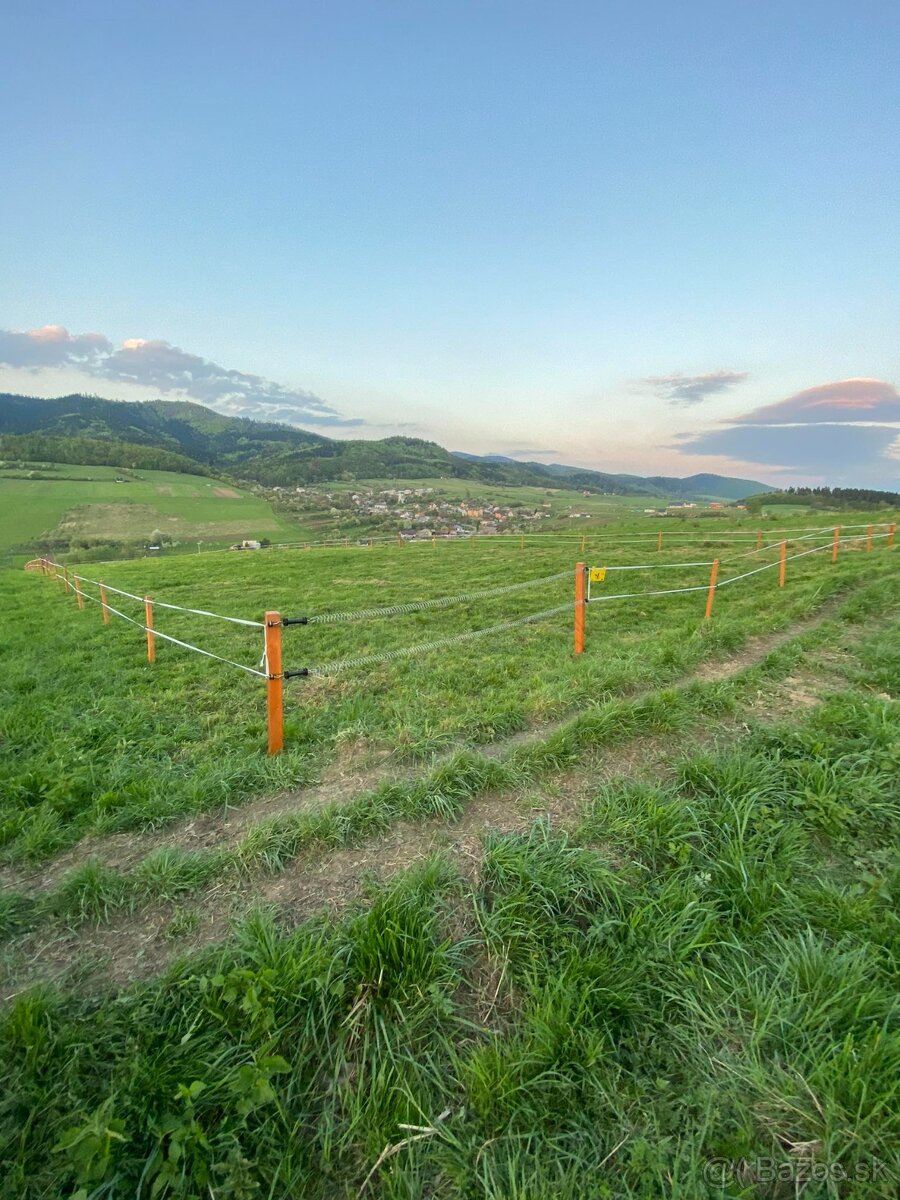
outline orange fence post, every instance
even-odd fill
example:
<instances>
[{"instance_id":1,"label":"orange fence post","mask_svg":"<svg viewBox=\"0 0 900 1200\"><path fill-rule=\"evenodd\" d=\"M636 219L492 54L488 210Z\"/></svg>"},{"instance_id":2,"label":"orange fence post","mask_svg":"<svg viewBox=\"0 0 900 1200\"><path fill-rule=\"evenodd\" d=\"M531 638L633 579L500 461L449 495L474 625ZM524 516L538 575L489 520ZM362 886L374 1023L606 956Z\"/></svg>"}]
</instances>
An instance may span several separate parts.
<instances>
[{"instance_id":1,"label":"orange fence post","mask_svg":"<svg viewBox=\"0 0 900 1200\"><path fill-rule=\"evenodd\" d=\"M265 644L267 685L268 755L276 755L282 752L284 743L283 732L283 677L282 654L282 618L277 611L266 611L265 616Z\"/></svg>"},{"instance_id":2,"label":"orange fence post","mask_svg":"<svg viewBox=\"0 0 900 1200\"><path fill-rule=\"evenodd\" d=\"M763 538L763 534L761 529L758 529L756 537L756 547L755 547L757 551L762 548Z\"/></svg>"},{"instance_id":3,"label":"orange fence post","mask_svg":"<svg viewBox=\"0 0 900 1200\"><path fill-rule=\"evenodd\" d=\"M662 547L662 531L659 531L657 541L657 551L661 551Z\"/></svg>"},{"instance_id":4,"label":"orange fence post","mask_svg":"<svg viewBox=\"0 0 900 1200\"><path fill-rule=\"evenodd\" d=\"M832 550L832 563L837 560L840 542L840 526L834 528Z\"/></svg>"},{"instance_id":5,"label":"orange fence post","mask_svg":"<svg viewBox=\"0 0 900 1200\"><path fill-rule=\"evenodd\" d=\"M709 620L711 616L717 584L717 580L719 565L719 560L715 559L711 566L710 580L706 604L705 615L704 619Z\"/></svg>"},{"instance_id":6,"label":"orange fence post","mask_svg":"<svg viewBox=\"0 0 900 1200\"><path fill-rule=\"evenodd\" d=\"M109 612L107 604L107 598L106 589L104 583L101 581L99 585L103 623L109 625Z\"/></svg>"},{"instance_id":7,"label":"orange fence post","mask_svg":"<svg viewBox=\"0 0 900 1200\"><path fill-rule=\"evenodd\" d=\"M145 622L147 629L147 651L148 663L155 663L155 640L153 632L153 607L151 597L145 597Z\"/></svg>"},{"instance_id":8,"label":"orange fence post","mask_svg":"<svg viewBox=\"0 0 900 1200\"><path fill-rule=\"evenodd\" d=\"M893 523L889 525L888 534L886 542L886 546L892 546L894 542L895 524Z\"/></svg>"},{"instance_id":9,"label":"orange fence post","mask_svg":"<svg viewBox=\"0 0 900 1200\"><path fill-rule=\"evenodd\" d=\"M580 655L584 649L586 594L586 563L577 563L575 569L575 598L574 621L574 655Z\"/></svg>"},{"instance_id":10,"label":"orange fence post","mask_svg":"<svg viewBox=\"0 0 900 1200\"><path fill-rule=\"evenodd\" d=\"M874 526L870 525L867 528L867 535L865 548L866 552L871 551L872 547L873 534Z\"/></svg>"},{"instance_id":11,"label":"orange fence post","mask_svg":"<svg viewBox=\"0 0 900 1200\"><path fill-rule=\"evenodd\" d=\"M787 544L786 540L783 540L780 545L780 558L779 581L779 587L783 587L785 584L785 577L787 550Z\"/></svg>"}]
</instances>

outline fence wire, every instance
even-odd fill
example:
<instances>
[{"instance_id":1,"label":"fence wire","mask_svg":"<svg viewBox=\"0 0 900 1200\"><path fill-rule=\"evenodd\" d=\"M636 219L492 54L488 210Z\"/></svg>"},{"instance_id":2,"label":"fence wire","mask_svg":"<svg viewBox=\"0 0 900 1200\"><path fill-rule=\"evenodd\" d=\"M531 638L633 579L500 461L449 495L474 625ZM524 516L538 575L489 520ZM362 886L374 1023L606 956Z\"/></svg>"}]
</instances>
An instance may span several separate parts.
<instances>
[{"instance_id":1,"label":"fence wire","mask_svg":"<svg viewBox=\"0 0 900 1200\"><path fill-rule=\"evenodd\" d=\"M105 606L108 611L152 636L205 656L238 668L250 674L264 678L268 677L266 672L229 659L174 637L155 628L151 628L107 603ZM70 585L77 594L83 598L102 607L103 603L100 599L85 592L72 583L70 575Z\"/></svg>"},{"instance_id":2,"label":"fence wire","mask_svg":"<svg viewBox=\"0 0 900 1200\"><path fill-rule=\"evenodd\" d=\"M225 615L205 610L201 610L178 605L156 599L152 599L153 606L221 620L231 623L249 627L264 628L264 623ZM70 578L99 587L103 586L106 591L131 599L143 604L148 597L137 595L111 585L73 573Z\"/></svg>"},{"instance_id":3,"label":"fence wire","mask_svg":"<svg viewBox=\"0 0 900 1200\"><path fill-rule=\"evenodd\" d=\"M326 677L350 670L427 653L481 637L497 634L569 612L572 604L568 603L484 628L449 635L426 642L370 654L352 656L308 668L306 672L310 677ZM328 624L380 618L471 603L554 583L570 577L569 570L509 585L420 601L333 613L314 614L306 619L306 624ZM154 637L262 678L269 678L268 665L264 652L259 669L234 661L150 627L106 602L106 610ZM589 586L585 604L708 591L710 584L703 583L698 585L605 595L591 595ZM72 572L68 582L77 596L104 607L104 601L83 590L76 583L88 584L143 604L147 598ZM784 539L729 557L726 562L736 561L754 554L779 549L784 541L802 542L833 531L834 526L813 530L808 528L767 532L802 533L800 537ZM220 620L247 627L264 628L263 623L151 599L152 606ZM845 525L840 527L838 545L891 538L891 529L881 533L869 532L870 525ZM606 571L658 570L712 566L712 561L611 565ZM712 586L716 589L780 566L780 558L718 581ZM833 548L833 540L786 556L785 563ZM56 564L50 564L58 581L64 578ZM865 533L844 535L844 530L863 529Z\"/></svg>"},{"instance_id":4,"label":"fence wire","mask_svg":"<svg viewBox=\"0 0 900 1200\"><path fill-rule=\"evenodd\" d=\"M563 571L555 574L510 585L465 593L453 596L343 612L315 614L307 618L306 624L327 624L379 618L447 607L514 593L526 589L552 583L570 577L571 571Z\"/></svg>"},{"instance_id":5,"label":"fence wire","mask_svg":"<svg viewBox=\"0 0 900 1200\"><path fill-rule=\"evenodd\" d=\"M428 642L372 654L350 657L322 665L308 668L308 676L323 677L333 675L349 669L355 669L425 653L491 634L497 634L538 621L551 618L565 612L571 612L572 605L569 603L515 620L476 630L467 631Z\"/></svg>"}]
</instances>

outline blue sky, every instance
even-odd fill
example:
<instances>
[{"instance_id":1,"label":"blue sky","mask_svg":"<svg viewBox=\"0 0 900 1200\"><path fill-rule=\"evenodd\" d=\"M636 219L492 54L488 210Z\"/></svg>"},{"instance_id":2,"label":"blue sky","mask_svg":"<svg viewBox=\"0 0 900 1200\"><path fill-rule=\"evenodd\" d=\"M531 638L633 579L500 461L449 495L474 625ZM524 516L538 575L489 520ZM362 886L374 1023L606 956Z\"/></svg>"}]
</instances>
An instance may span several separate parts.
<instances>
[{"instance_id":1,"label":"blue sky","mask_svg":"<svg viewBox=\"0 0 900 1200\"><path fill-rule=\"evenodd\" d=\"M900 140L900 4L876 2L492 3L116 3L6 0L0 204L0 388L47 395L78 389L127 399L188 396L227 412L276 417L338 436L416 435L474 452L492 451L642 473L716 470L778 480L895 485L900 472Z\"/></svg>"}]
</instances>

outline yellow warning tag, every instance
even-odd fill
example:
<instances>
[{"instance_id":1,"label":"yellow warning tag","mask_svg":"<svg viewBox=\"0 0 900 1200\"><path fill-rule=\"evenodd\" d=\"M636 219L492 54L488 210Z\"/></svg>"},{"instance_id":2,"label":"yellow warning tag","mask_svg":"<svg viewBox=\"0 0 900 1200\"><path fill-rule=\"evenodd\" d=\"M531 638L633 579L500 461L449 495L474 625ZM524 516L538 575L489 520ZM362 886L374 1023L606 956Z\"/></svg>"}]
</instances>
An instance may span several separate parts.
<instances>
[{"instance_id":1,"label":"yellow warning tag","mask_svg":"<svg viewBox=\"0 0 900 1200\"><path fill-rule=\"evenodd\" d=\"M595 583L601 583L605 581L606 575L606 567L592 567L590 570L590 582Z\"/></svg>"}]
</instances>

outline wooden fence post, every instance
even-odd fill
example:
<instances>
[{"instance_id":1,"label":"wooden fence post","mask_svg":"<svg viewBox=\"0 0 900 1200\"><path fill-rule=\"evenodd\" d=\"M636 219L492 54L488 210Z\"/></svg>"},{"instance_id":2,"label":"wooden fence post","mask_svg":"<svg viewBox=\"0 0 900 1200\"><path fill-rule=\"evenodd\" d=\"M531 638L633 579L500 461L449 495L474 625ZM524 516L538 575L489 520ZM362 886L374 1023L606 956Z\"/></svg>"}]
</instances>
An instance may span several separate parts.
<instances>
[{"instance_id":1,"label":"wooden fence post","mask_svg":"<svg viewBox=\"0 0 900 1200\"><path fill-rule=\"evenodd\" d=\"M785 583L785 577L787 550L787 543L785 539L781 541L780 548L779 587L784 587Z\"/></svg>"},{"instance_id":2,"label":"wooden fence post","mask_svg":"<svg viewBox=\"0 0 900 1200\"><path fill-rule=\"evenodd\" d=\"M756 547L755 547L757 551L762 548L763 538L763 534L761 529L758 529L756 537Z\"/></svg>"},{"instance_id":3,"label":"wooden fence post","mask_svg":"<svg viewBox=\"0 0 900 1200\"><path fill-rule=\"evenodd\" d=\"M662 531L659 530L657 540L657 552L661 551L662 547Z\"/></svg>"},{"instance_id":4,"label":"wooden fence post","mask_svg":"<svg viewBox=\"0 0 900 1200\"><path fill-rule=\"evenodd\" d=\"M282 618L277 611L266 611L265 616L265 641L267 686L268 755L276 755L282 752L284 743L283 730L283 676L282 653Z\"/></svg>"},{"instance_id":5,"label":"wooden fence post","mask_svg":"<svg viewBox=\"0 0 900 1200\"><path fill-rule=\"evenodd\" d=\"M865 549L868 553L872 548L873 534L874 526L870 525L867 528L867 533Z\"/></svg>"},{"instance_id":6,"label":"wooden fence post","mask_svg":"<svg viewBox=\"0 0 900 1200\"><path fill-rule=\"evenodd\" d=\"M82 588L77 585L83 582L83 580L77 580L73 585L76 595L77 602L79 609L84 609L84 600Z\"/></svg>"},{"instance_id":7,"label":"wooden fence post","mask_svg":"<svg viewBox=\"0 0 900 1200\"><path fill-rule=\"evenodd\" d=\"M574 621L574 655L580 655L584 649L586 594L586 564L579 562L575 568L575 598Z\"/></svg>"},{"instance_id":8,"label":"wooden fence post","mask_svg":"<svg viewBox=\"0 0 900 1200\"><path fill-rule=\"evenodd\" d=\"M155 640L153 632L153 606L151 598L145 595L145 622L147 633L147 651L148 663L155 663Z\"/></svg>"},{"instance_id":9,"label":"wooden fence post","mask_svg":"<svg viewBox=\"0 0 900 1200\"><path fill-rule=\"evenodd\" d=\"M67 595L70 589L70 585L68 568L66 565L64 568L64 573L63 577L64 581L64 589Z\"/></svg>"},{"instance_id":10,"label":"wooden fence post","mask_svg":"<svg viewBox=\"0 0 900 1200\"><path fill-rule=\"evenodd\" d=\"M891 523L889 526L887 539L885 544L890 547L894 544L895 524Z\"/></svg>"},{"instance_id":11,"label":"wooden fence post","mask_svg":"<svg viewBox=\"0 0 900 1200\"><path fill-rule=\"evenodd\" d=\"M716 590L719 565L719 560L717 559L712 562L711 568L710 579L704 619L708 621L711 617Z\"/></svg>"},{"instance_id":12,"label":"wooden fence post","mask_svg":"<svg viewBox=\"0 0 900 1200\"><path fill-rule=\"evenodd\" d=\"M109 612L107 604L107 595L104 583L101 581L99 585L103 623L109 625Z\"/></svg>"},{"instance_id":13,"label":"wooden fence post","mask_svg":"<svg viewBox=\"0 0 900 1200\"><path fill-rule=\"evenodd\" d=\"M840 526L834 528L832 550L832 562L838 561L837 560L840 542Z\"/></svg>"}]
</instances>

